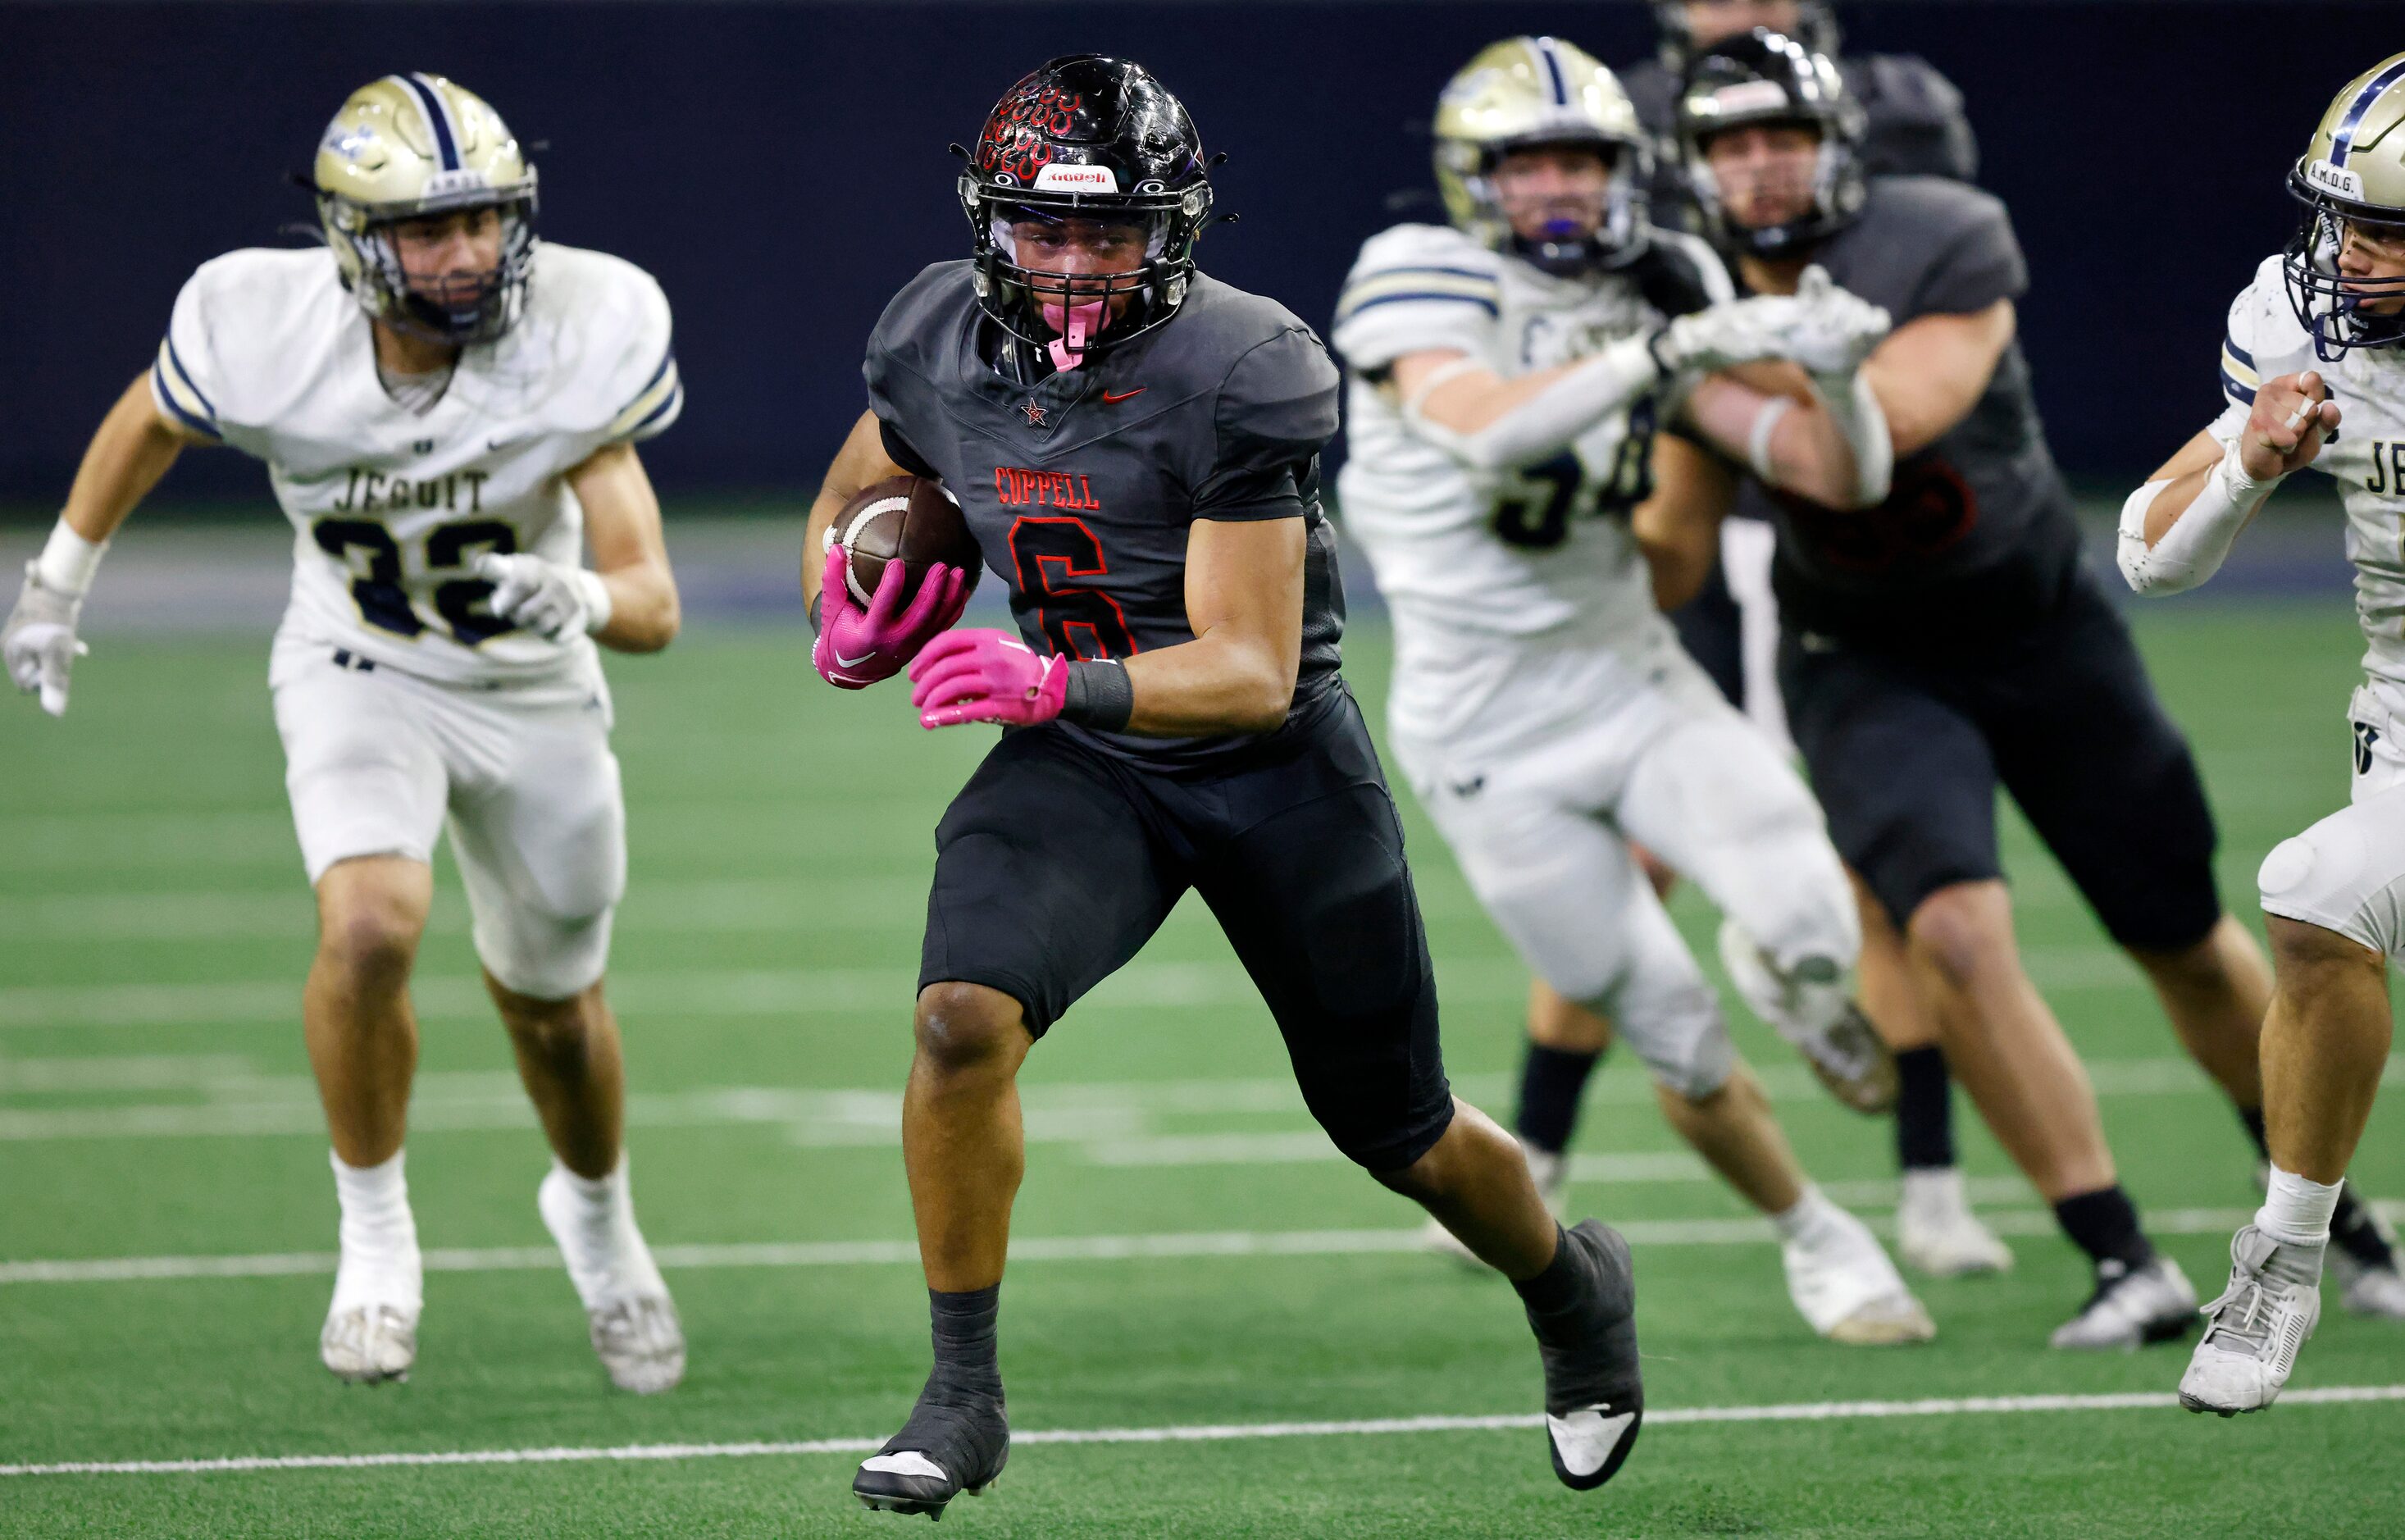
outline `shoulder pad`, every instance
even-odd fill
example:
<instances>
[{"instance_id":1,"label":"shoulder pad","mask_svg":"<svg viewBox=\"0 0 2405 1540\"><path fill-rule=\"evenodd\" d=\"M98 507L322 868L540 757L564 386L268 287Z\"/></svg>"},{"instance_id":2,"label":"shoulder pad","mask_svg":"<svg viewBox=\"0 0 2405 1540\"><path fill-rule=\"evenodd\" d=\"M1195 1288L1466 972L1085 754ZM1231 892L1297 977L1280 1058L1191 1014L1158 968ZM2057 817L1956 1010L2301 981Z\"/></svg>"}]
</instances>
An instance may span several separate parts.
<instances>
[{"instance_id":1,"label":"shoulder pad","mask_svg":"<svg viewBox=\"0 0 2405 1540\"><path fill-rule=\"evenodd\" d=\"M1733 288L1719 256L1701 239L1686 233L1655 230L1645 252L1626 271L1648 304L1668 318L1693 314L1731 297Z\"/></svg>"},{"instance_id":2,"label":"shoulder pad","mask_svg":"<svg viewBox=\"0 0 2405 1540\"><path fill-rule=\"evenodd\" d=\"M2248 403L2262 380L2317 366L2311 335L2297 318L2286 290L2283 257L2276 255L2265 259L2230 305L2219 364L2225 396Z\"/></svg>"},{"instance_id":3,"label":"shoulder pad","mask_svg":"<svg viewBox=\"0 0 2405 1540\"><path fill-rule=\"evenodd\" d=\"M670 425L682 406L682 380L673 357L672 318L668 300L654 278L636 264L602 252L545 243L541 248L529 296L532 321L556 339L553 360L561 371L556 398L564 409L563 427L598 433L611 442L644 439Z\"/></svg>"},{"instance_id":4,"label":"shoulder pad","mask_svg":"<svg viewBox=\"0 0 2405 1540\"><path fill-rule=\"evenodd\" d=\"M928 359L939 337L950 337L963 309L976 307L972 261L966 259L929 264L899 290L882 312L868 340L870 357L894 360L921 374L929 372Z\"/></svg>"}]
</instances>

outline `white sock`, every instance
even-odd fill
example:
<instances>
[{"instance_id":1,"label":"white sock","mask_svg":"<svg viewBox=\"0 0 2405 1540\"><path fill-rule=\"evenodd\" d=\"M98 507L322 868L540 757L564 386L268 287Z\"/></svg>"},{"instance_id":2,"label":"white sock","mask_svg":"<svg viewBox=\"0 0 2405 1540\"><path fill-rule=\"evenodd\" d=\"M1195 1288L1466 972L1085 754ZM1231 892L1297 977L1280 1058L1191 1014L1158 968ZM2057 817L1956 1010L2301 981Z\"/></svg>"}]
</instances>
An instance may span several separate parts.
<instances>
[{"instance_id":1,"label":"white sock","mask_svg":"<svg viewBox=\"0 0 2405 1540\"><path fill-rule=\"evenodd\" d=\"M333 1306L338 1311L373 1301L414 1311L422 1307L422 1262L400 1151L375 1166L353 1167L330 1151L341 1213L339 1231L341 1252Z\"/></svg>"},{"instance_id":2,"label":"white sock","mask_svg":"<svg viewBox=\"0 0 2405 1540\"><path fill-rule=\"evenodd\" d=\"M2329 1236L2331 1219L2342 1183L2321 1184L2271 1165L2267 1198L2256 1216L2255 1226L2276 1240L2296 1246L2317 1247L2325 1244Z\"/></svg>"},{"instance_id":3,"label":"white sock","mask_svg":"<svg viewBox=\"0 0 2405 1540\"><path fill-rule=\"evenodd\" d=\"M1902 1199L1906 1204L1925 1204L1933 1207L1940 1203L1951 1208L1965 1208L1963 1175L1958 1166L1941 1167L1905 1167L1901 1173Z\"/></svg>"},{"instance_id":4,"label":"white sock","mask_svg":"<svg viewBox=\"0 0 2405 1540\"><path fill-rule=\"evenodd\" d=\"M634 1219L627 1158L622 1153L617 1165L607 1176L590 1180L572 1171L556 1159L539 1198L539 1206L562 1250L573 1284L587 1308L598 1308L605 1301L632 1294L665 1293L665 1286Z\"/></svg>"},{"instance_id":5,"label":"white sock","mask_svg":"<svg viewBox=\"0 0 2405 1540\"><path fill-rule=\"evenodd\" d=\"M1795 1203L1786 1209L1770 1215L1770 1221L1782 1242L1794 1242L1804 1238L1823 1222L1834 1206L1814 1183L1807 1182Z\"/></svg>"}]
</instances>

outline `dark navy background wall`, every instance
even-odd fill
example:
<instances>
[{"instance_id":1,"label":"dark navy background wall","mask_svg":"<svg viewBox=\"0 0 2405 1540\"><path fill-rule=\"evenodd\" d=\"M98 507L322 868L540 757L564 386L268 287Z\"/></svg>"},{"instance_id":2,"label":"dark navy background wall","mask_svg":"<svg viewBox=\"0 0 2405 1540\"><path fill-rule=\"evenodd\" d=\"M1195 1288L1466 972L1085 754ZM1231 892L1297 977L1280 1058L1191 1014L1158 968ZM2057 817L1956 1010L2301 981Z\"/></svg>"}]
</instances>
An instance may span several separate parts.
<instances>
[{"instance_id":1,"label":"dark navy background wall","mask_svg":"<svg viewBox=\"0 0 2405 1540\"><path fill-rule=\"evenodd\" d=\"M886 296L921 264L964 249L946 143L972 136L992 100L1024 69L1056 52L1108 50L1141 58L1188 100L1211 147L1229 151L1220 205L1244 217L1204 243L1205 267L1322 323L1358 240L1388 219L1386 195L1428 181L1423 123L1442 80L1484 42L1518 31L1554 31L1622 65L1651 47L1645 7L1633 3L1040 4L1034 0L945 4L0 5L0 499L55 501L108 401L148 363L180 281L205 257L242 245L288 243L278 227L310 215L284 175L306 164L322 124L350 88L390 69L443 71L487 95L541 152L546 234L622 253L657 274L676 306L689 406L682 425L645 452L668 490L784 492L811 486L859 404L858 351ZM2326 102L2347 78L2405 42L2405 6L2321 3L1911 2L1841 7L1856 47L1921 52L1964 87L1986 154L1984 181L2010 203L2034 271L2022 325L2059 455L2076 474L2117 476L2150 467L2215 410L2215 346L2226 303L2292 225L2279 182ZM229 456L189 456L170 490L200 496L257 489L258 473Z\"/></svg>"}]
</instances>

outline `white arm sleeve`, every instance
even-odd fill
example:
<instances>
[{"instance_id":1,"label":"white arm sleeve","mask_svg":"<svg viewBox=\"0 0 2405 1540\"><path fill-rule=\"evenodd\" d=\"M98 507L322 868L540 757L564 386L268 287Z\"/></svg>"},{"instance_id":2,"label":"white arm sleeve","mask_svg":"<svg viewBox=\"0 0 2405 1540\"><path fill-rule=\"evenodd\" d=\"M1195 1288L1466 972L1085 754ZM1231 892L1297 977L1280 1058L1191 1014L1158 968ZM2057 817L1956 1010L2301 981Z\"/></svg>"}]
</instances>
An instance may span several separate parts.
<instances>
[{"instance_id":1,"label":"white arm sleeve","mask_svg":"<svg viewBox=\"0 0 2405 1540\"><path fill-rule=\"evenodd\" d=\"M1892 433L1882 407L1865 376L1858 370L1843 382L1818 379L1814 381L1834 423L1854 458L1859 506L1875 507L1886 502L1892 487L1894 458Z\"/></svg>"},{"instance_id":2,"label":"white arm sleeve","mask_svg":"<svg viewBox=\"0 0 2405 1540\"><path fill-rule=\"evenodd\" d=\"M2242 466L2237 441L2232 441L2193 501L2150 549L2145 542L2146 514L2171 482L2147 482L2125 502L2117 537L2117 565L2131 589L2142 595L2165 595L2192 589L2211 578L2222 565L2237 535L2283 478L2260 482L2250 479Z\"/></svg>"},{"instance_id":3,"label":"white arm sleeve","mask_svg":"<svg viewBox=\"0 0 2405 1540\"><path fill-rule=\"evenodd\" d=\"M1470 365L1468 360L1440 371L1404 403L1404 415L1417 432L1458 459L1481 470L1493 471L1536 464L1552 458L1605 417L1626 407L1661 379L1661 372L1645 337L1617 341L1580 364L1535 396L1473 433L1463 433L1428 418L1422 407L1434 389Z\"/></svg>"}]
</instances>

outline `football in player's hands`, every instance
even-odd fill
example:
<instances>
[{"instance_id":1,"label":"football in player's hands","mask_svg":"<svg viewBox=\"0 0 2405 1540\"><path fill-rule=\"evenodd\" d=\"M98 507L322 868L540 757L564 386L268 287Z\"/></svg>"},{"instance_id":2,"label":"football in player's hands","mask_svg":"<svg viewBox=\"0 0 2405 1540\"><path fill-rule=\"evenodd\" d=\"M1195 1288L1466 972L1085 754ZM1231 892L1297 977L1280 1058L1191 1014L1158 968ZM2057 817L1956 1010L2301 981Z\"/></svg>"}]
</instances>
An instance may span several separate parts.
<instances>
[{"instance_id":1,"label":"football in player's hands","mask_svg":"<svg viewBox=\"0 0 2405 1540\"><path fill-rule=\"evenodd\" d=\"M853 602L864 609L869 607L889 562L899 558L906 572L902 603L915 596L929 569L939 564L962 569L967 575L963 596L973 590L982 572L983 558L957 502L938 480L905 474L873 484L851 498L826 530L825 544L830 549L839 545L846 551L847 586Z\"/></svg>"}]
</instances>

